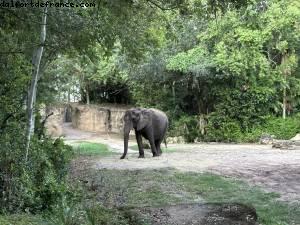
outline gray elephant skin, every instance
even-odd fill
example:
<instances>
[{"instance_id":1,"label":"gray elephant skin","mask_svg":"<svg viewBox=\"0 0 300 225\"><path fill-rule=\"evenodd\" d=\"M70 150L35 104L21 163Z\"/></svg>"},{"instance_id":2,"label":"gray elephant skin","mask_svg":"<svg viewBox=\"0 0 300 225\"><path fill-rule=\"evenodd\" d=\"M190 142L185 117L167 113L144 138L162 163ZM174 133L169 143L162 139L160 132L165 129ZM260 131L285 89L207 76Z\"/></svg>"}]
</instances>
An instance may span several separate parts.
<instances>
[{"instance_id":1,"label":"gray elephant skin","mask_svg":"<svg viewBox=\"0 0 300 225\"><path fill-rule=\"evenodd\" d=\"M142 144L142 136L149 141L153 157L160 156L162 153L160 146L165 136L168 126L168 118L165 113L159 110L151 108L150 109L142 108L135 108L126 111L124 117L124 152L121 159L124 159L127 153L128 149L128 143L130 130L134 128L139 151L139 158L144 158L144 152Z\"/></svg>"}]
</instances>

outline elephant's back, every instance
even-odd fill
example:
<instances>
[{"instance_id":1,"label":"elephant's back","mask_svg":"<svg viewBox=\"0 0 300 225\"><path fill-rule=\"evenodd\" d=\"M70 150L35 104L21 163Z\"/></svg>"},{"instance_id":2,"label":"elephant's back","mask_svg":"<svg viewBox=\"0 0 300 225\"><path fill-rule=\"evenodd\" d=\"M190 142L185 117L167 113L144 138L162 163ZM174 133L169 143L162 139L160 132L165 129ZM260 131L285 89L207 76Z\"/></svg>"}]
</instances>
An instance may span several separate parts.
<instances>
[{"instance_id":1,"label":"elephant's back","mask_svg":"<svg viewBox=\"0 0 300 225\"><path fill-rule=\"evenodd\" d=\"M154 108L150 108L149 110L152 110L154 113L154 115L159 117L164 118L167 120L168 120L168 118L166 114L162 111Z\"/></svg>"},{"instance_id":2,"label":"elephant's back","mask_svg":"<svg viewBox=\"0 0 300 225\"><path fill-rule=\"evenodd\" d=\"M150 108L152 109L149 110L153 111L152 125L154 130L155 130L154 135L156 140L162 140L166 132L168 125L168 119L167 115L163 112L157 109Z\"/></svg>"}]
</instances>

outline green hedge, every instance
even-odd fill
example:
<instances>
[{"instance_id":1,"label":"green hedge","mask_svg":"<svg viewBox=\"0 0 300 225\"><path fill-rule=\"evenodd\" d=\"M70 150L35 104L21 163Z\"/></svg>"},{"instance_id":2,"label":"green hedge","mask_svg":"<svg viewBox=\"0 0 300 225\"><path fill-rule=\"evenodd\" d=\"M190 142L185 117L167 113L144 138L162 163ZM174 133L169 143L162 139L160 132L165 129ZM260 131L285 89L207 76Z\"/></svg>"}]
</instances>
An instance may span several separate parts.
<instances>
[{"instance_id":1,"label":"green hedge","mask_svg":"<svg viewBox=\"0 0 300 225\"><path fill-rule=\"evenodd\" d=\"M293 116L284 119L280 117L268 116L262 119L263 123L254 125L252 128L242 131L239 121L234 120L226 118L220 119L217 122L215 117L209 118L209 122L206 130L206 134L203 140L210 141L233 142L258 142L262 134L268 134L272 135L277 139L289 139L293 137L298 133L300 133L300 113Z\"/></svg>"},{"instance_id":2,"label":"green hedge","mask_svg":"<svg viewBox=\"0 0 300 225\"><path fill-rule=\"evenodd\" d=\"M192 142L196 139L204 141L213 142L258 142L262 134L268 134L272 135L277 139L289 139L293 137L298 133L300 133L300 113L284 119L280 117L276 117L271 115L261 118L261 122L253 125L252 127L246 127L239 120L221 116L216 113L211 113L208 117L208 123L206 126L204 135L201 134L199 128L199 122L197 116L189 116L185 115L181 117L177 120L173 122L172 127L170 132L170 136L183 136L186 142Z\"/></svg>"}]
</instances>

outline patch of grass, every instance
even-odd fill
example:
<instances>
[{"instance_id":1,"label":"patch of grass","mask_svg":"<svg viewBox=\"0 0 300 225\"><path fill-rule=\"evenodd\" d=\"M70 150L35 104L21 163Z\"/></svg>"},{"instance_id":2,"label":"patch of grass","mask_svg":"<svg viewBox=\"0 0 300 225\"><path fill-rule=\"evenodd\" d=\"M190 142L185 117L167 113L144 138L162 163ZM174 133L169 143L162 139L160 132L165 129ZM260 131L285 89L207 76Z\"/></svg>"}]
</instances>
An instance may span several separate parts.
<instances>
[{"instance_id":1,"label":"patch of grass","mask_svg":"<svg viewBox=\"0 0 300 225\"><path fill-rule=\"evenodd\" d=\"M167 203L179 203L181 199L178 197L174 196L169 193L168 194L163 192L160 188L156 187L152 187L147 190L143 190L139 192L135 191L129 196L129 204L131 204L139 206L157 206L164 205Z\"/></svg>"},{"instance_id":2,"label":"patch of grass","mask_svg":"<svg viewBox=\"0 0 300 225\"><path fill-rule=\"evenodd\" d=\"M137 171L131 171L123 170L125 171L113 170L98 170L96 171L86 171L82 174L84 178L78 178L83 179L87 178L92 182L86 182L86 189L92 191L88 192L91 200L95 198L105 206L109 207L122 206L154 206L183 202L186 196L181 196L181 194L177 194L176 189L177 189L176 184L165 179L164 173L168 173L168 171L155 170Z\"/></svg>"},{"instance_id":3,"label":"patch of grass","mask_svg":"<svg viewBox=\"0 0 300 225\"><path fill-rule=\"evenodd\" d=\"M44 218L42 215L25 214L20 214L0 215L0 225L149 225L135 214L126 208L120 209L107 208L100 205L92 203L87 206L76 204L71 203L71 205L65 204L59 204L50 212L43 214Z\"/></svg>"},{"instance_id":4,"label":"patch of grass","mask_svg":"<svg viewBox=\"0 0 300 225\"><path fill-rule=\"evenodd\" d=\"M107 156L112 155L117 153L112 152L107 145L99 143L85 142L78 142L72 144L74 151L76 155L91 156Z\"/></svg>"},{"instance_id":5,"label":"patch of grass","mask_svg":"<svg viewBox=\"0 0 300 225\"><path fill-rule=\"evenodd\" d=\"M119 170L86 170L78 175L78 179L85 180L84 185L84 192L86 195L83 202L74 208L67 206L62 206L51 218L47 223L41 217L24 214L25 215L18 215L0 216L0 225L41 225L45 224L58 225L76 225L107 224L112 225L116 224L125 225L143 225L148 224L135 215L130 214L130 210L126 210L126 208L147 206L159 206L184 203L193 203L197 198L198 202L221 203L242 203L254 206L257 210L260 225L297 225L300 220L300 205L284 203L278 200L279 194L271 192L267 192L257 187L252 187L238 180L207 173L185 173L170 169L156 169L150 170L121 171Z\"/></svg>"},{"instance_id":6,"label":"patch of grass","mask_svg":"<svg viewBox=\"0 0 300 225\"><path fill-rule=\"evenodd\" d=\"M92 186L87 186L87 189L92 190L93 196L100 202L109 207L122 206L155 206L182 203L191 203L198 199L202 202L219 203L242 203L254 206L259 216L259 222L263 225L297 225L296 221L300 221L300 205L289 205L278 200L279 194L271 192L266 192L257 187L252 187L243 182L237 180L226 178L213 174L185 173L174 170L166 169L161 170L146 170L130 171L106 170L94 171L84 175L94 182Z\"/></svg>"},{"instance_id":7,"label":"patch of grass","mask_svg":"<svg viewBox=\"0 0 300 225\"><path fill-rule=\"evenodd\" d=\"M45 216L48 220L46 225L148 225L137 216L137 214L130 211L130 208L123 207L118 209L105 207L100 204L93 201L88 202L88 204L84 204L84 202L73 202L63 201L55 207L51 212L52 213Z\"/></svg>"},{"instance_id":8,"label":"patch of grass","mask_svg":"<svg viewBox=\"0 0 300 225\"><path fill-rule=\"evenodd\" d=\"M0 224L3 225L46 225L46 221L40 216L39 215L23 214L11 214L9 215L0 215Z\"/></svg>"},{"instance_id":9,"label":"patch of grass","mask_svg":"<svg viewBox=\"0 0 300 225\"><path fill-rule=\"evenodd\" d=\"M99 224L108 225L148 225L145 223L139 218L125 209L122 210L110 209L98 205L90 208L86 210L87 218L89 222L88 224L95 225L101 225Z\"/></svg>"},{"instance_id":10,"label":"patch of grass","mask_svg":"<svg viewBox=\"0 0 300 225\"><path fill-rule=\"evenodd\" d=\"M207 202L235 202L253 205L256 209L259 216L259 223L267 225L277 225L296 224L296 221L300 221L300 205L291 205L278 201L279 195L278 193L270 192L266 192L257 187L252 187L243 182L211 174L202 174L200 175L196 173L175 173L176 183L179 184L189 192L201 195Z\"/></svg>"}]
</instances>

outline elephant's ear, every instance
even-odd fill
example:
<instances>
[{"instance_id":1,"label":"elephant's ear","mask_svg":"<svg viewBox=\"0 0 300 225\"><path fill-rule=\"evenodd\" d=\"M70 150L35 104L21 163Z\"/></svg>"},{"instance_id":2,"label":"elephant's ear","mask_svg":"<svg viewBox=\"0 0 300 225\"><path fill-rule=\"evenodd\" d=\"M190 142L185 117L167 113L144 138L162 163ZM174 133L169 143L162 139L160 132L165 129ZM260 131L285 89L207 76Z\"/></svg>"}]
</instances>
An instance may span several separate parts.
<instances>
[{"instance_id":1,"label":"elephant's ear","mask_svg":"<svg viewBox=\"0 0 300 225\"><path fill-rule=\"evenodd\" d=\"M147 125L151 123L151 112L148 110L142 110L140 114L140 118L137 124L137 129L138 131L142 129L147 126Z\"/></svg>"},{"instance_id":2,"label":"elephant's ear","mask_svg":"<svg viewBox=\"0 0 300 225\"><path fill-rule=\"evenodd\" d=\"M127 130L131 130L133 127L131 116L131 112L130 111L126 111L124 117L123 116L124 124L124 131Z\"/></svg>"}]
</instances>

